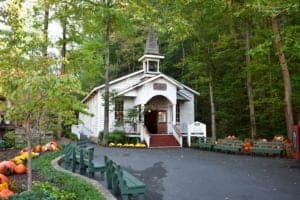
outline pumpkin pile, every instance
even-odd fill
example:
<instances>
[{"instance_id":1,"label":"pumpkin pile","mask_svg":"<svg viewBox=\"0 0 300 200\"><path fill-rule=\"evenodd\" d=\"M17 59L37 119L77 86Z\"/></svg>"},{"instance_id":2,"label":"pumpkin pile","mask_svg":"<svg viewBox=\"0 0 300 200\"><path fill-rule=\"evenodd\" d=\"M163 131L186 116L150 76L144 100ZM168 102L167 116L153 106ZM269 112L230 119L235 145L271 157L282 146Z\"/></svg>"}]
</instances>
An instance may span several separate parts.
<instances>
[{"instance_id":1,"label":"pumpkin pile","mask_svg":"<svg viewBox=\"0 0 300 200\"><path fill-rule=\"evenodd\" d=\"M247 153L251 152L252 148L252 144L250 139L246 139L243 144L243 151Z\"/></svg>"},{"instance_id":2,"label":"pumpkin pile","mask_svg":"<svg viewBox=\"0 0 300 200\"><path fill-rule=\"evenodd\" d=\"M6 199L11 196L14 195L14 192L9 189L9 178L6 176L12 174L15 172L15 168L19 165L17 165L12 161L2 161L0 164L0 199ZM25 165L24 167L26 168Z\"/></svg>"},{"instance_id":3,"label":"pumpkin pile","mask_svg":"<svg viewBox=\"0 0 300 200\"><path fill-rule=\"evenodd\" d=\"M284 136L280 135L276 135L275 137L274 135L273 141L276 142L283 142L284 140Z\"/></svg>"},{"instance_id":4,"label":"pumpkin pile","mask_svg":"<svg viewBox=\"0 0 300 200\"><path fill-rule=\"evenodd\" d=\"M7 176L14 174L25 174L27 173L27 169L26 165L25 165L29 155L28 149L26 148L25 148L20 151L20 154L8 161L4 161L0 162L0 200L4 199L8 199L8 197L14 195L14 192L10 190L9 185L9 179ZM59 150L59 147L57 143L52 141L53 142L50 142L45 145L38 145L33 148L31 153L32 157L33 158L37 157L41 153L47 151L54 151Z\"/></svg>"},{"instance_id":5,"label":"pumpkin pile","mask_svg":"<svg viewBox=\"0 0 300 200\"><path fill-rule=\"evenodd\" d=\"M260 138L256 141L261 142L267 142L269 141L265 138Z\"/></svg>"},{"instance_id":6,"label":"pumpkin pile","mask_svg":"<svg viewBox=\"0 0 300 200\"><path fill-rule=\"evenodd\" d=\"M229 140L235 140L239 138L234 135L230 135L225 138Z\"/></svg>"}]
</instances>

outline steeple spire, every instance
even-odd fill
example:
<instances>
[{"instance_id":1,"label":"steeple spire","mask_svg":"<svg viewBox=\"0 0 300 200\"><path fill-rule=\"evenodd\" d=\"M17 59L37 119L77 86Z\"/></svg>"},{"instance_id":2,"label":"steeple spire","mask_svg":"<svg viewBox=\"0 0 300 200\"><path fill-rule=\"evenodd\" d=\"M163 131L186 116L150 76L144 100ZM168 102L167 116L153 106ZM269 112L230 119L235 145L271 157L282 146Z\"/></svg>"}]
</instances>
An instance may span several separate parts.
<instances>
[{"instance_id":1,"label":"steeple spire","mask_svg":"<svg viewBox=\"0 0 300 200\"><path fill-rule=\"evenodd\" d=\"M144 54L155 55L159 55L159 47L157 42L157 38L153 27L151 26L149 29L148 35L146 43L146 47L145 48Z\"/></svg>"},{"instance_id":2,"label":"steeple spire","mask_svg":"<svg viewBox=\"0 0 300 200\"><path fill-rule=\"evenodd\" d=\"M153 27L150 27L149 30L145 48L144 55L140 58L139 59L143 64L144 73L149 75L150 74L156 74L160 73L159 68L160 60L164 58L164 56L160 55L159 50L159 48L156 35Z\"/></svg>"}]
</instances>

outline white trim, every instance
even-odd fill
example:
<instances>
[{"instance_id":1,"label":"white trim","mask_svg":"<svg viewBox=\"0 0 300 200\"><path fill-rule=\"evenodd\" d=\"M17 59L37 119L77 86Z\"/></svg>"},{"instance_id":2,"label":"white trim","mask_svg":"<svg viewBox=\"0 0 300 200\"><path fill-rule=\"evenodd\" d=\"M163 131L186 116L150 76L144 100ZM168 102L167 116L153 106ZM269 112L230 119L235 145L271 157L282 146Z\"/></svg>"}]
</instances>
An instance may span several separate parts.
<instances>
[{"instance_id":1,"label":"white trim","mask_svg":"<svg viewBox=\"0 0 300 200\"><path fill-rule=\"evenodd\" d=\"M141 61L146 58L162 59L166 58L165 57L161 55L157 55L147 54L145 55L144 55L137 60L140 61Z\"/></svg>"},{"instance_id":2,"label":"white trim","mask_svg":"<svg viewBox=\"0 0 300 200\"><path fill-rule=\"evenodd\" d=\"M165 75L164 74L160 74L158 75L153 77L133 86L126 89L122 91L117 94L119 96L124 94L132 90L145 84L153 81L159 78L163 78L175 85L179 88L183 89L183 87L177 83L176 82Z\"/></svg>"},{"instance_id":3,"label":"white trim","mask_svg":"<svg viewBox=\"0 0 300 200\"><path fill-rule=\"evenodd\" d=\"M191 97L190 97L183 93L179 91L178 90L177 95L179 95L186 99L187 100L191 100Z\"/></svg>"},{"instance_id":4,"label":"white trim","mask_svg":"<svg viewBox=\"0 0 300 200\"><path fill-rule=\"evenodd\" d=\"M118 78L109 82L109 85L111 85L115 83L119 82L123 80L131 77L141 73L145 71L144 70L141 70L134 72L125 76ZM103 84L94 88L89 92L87 96L85 96L81 102L83 103L95 92L100 89L105 87L105 84Z\"/></svg>"},{"instance_id":5,"label":"white trim","mask_svg":"<svg viewBox=\"0 0 300 200\"><path fill-rule=\"evenodd\" d=\"M200 93L183 84L176 80L160 72L156 73L155 72L150 74L154 76L153 77L145 81L128 88L120 92L118 95L121 95L144 84L154 80L158 78L163 77L164 78L178 87L182 89L183 88L184 88L197 95L200 95ZM109 82L110 85L119 82L123 80L139 74L142 73L144 73L144 69L137 71L122 77L116 79ZM101 85L96 87L91 90L88 94L81 102L83 103L95 92L99 90L105 86L104 84ZM158 75L155 75L156 74Z\"/></svg>"},{"instance_id":6,"label":"white trim","mask_svg":"<svg viewBox=\"0 0 300 200\"><path fill-rule=\"evenodd\" d=\"M195 95L200 95L200 93L196 91L182 83L176 80L175 79L164 74L166 76L173 80L175 83L176 81L178 85L179 84L183 86L183 87L191 92L197 94Z\"/></svg>"}]
</instances>

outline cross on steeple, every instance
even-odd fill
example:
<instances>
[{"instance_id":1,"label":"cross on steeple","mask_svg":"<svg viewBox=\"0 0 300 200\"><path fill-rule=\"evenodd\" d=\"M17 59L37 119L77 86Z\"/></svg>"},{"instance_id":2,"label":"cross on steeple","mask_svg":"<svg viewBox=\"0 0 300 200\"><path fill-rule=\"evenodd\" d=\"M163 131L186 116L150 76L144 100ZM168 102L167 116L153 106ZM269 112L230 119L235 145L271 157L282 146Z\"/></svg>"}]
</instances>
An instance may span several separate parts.
<instances>
[{"instance_id":1,"label":"cross on steeple","mask_svg":"<svg viewBox=\"0 0 300 200\"><path fill-rule=\"evenodd\" d=\"M160 59L162 59L165 57L159 54L159 48L156 35L153 27L150 27L149 30L145 48L144 55L138 60L143 62L143 65L144 73L159 73L159 67Z\"/></svg>"}]
</instances>

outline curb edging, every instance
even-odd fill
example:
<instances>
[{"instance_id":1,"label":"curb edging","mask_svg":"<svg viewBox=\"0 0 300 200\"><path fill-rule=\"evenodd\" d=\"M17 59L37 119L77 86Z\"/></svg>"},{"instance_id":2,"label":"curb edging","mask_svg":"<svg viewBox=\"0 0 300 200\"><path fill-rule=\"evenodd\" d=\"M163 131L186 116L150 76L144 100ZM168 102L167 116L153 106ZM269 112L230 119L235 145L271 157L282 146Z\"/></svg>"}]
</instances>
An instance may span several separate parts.
<instances>
[{"instance_id":1,"label":"curb edging","mask_svg":"<svg viewBox=\"0 0 300 200\"><path fill-rule=\"evenodd\" d=\"M89 178L76 173L71 172L63 168L58 164L59 162L64 156L63 155L56 158L51 161L51 164L55 169L64 173L70 174L70 175L78 177L90 183L104 196L106 200L117 200L117 198L112 195L112 193L99 182L93 179L91 179Z\"/></svg>"}]
</instances>

